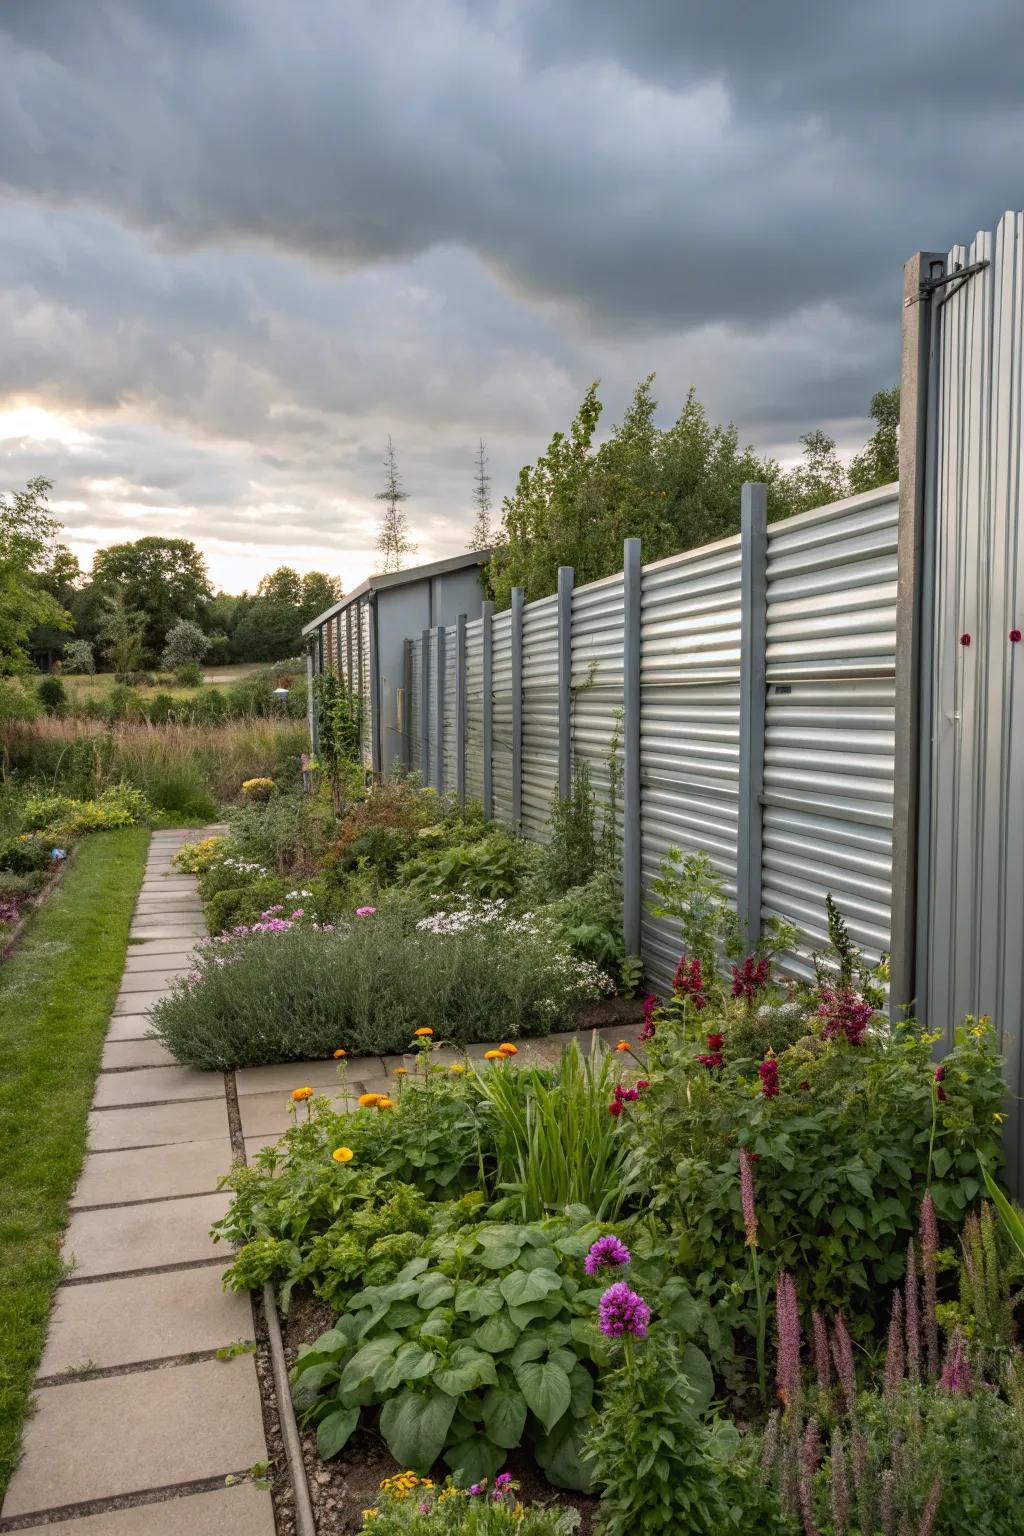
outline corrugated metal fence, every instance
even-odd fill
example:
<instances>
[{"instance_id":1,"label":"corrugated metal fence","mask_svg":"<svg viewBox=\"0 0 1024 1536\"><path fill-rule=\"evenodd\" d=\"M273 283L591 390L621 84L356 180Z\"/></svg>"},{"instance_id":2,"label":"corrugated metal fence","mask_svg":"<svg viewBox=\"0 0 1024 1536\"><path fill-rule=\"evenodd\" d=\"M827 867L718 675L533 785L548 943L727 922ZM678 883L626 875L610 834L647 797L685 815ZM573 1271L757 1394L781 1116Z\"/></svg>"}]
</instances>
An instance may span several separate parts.
<instances>
[{"instance_id":1,"label":"corrugated metal fence","mask_svg":"<svg viewBox=\"0 0 1024 1536\"><path fill-rule=\"evenodd\" d=\"M801 927L806 943L791 965L806 969L806 952L824 939L824 898L831 890L866 952L877 957L888 945L892 831L893 721L898 496L893 486L764 527L763 515L740 535L642 568L634 597L621 574L576 589L565 571L559 594L525 605L517 592L512 610L430 631L410 642L412 684L405 761L436 789L480 797L487 811L538 842L546 838L554 795L567 789L571 761L586 759L600 804L608 801L612 752L624 759L631 741L638 742L640 768L636 817L627 802L617 806L625 864L637 859L645 892L670 846L707 852L755 928L760 913L786 915ZM640 906L627 917L627 930L655 985L667 986L678 957L678 932ZM750 780L758 802L754 825L760 838L751 890L740 890L741 762L746 754L764 768ZM765 677L758 740L742 740L745 672ZM634 701L626 684L630 602L638 602L639 696ZM744 567L758 566L765 600L757 642L757 618L740 602Z\"/></svg>"}]
</instances>

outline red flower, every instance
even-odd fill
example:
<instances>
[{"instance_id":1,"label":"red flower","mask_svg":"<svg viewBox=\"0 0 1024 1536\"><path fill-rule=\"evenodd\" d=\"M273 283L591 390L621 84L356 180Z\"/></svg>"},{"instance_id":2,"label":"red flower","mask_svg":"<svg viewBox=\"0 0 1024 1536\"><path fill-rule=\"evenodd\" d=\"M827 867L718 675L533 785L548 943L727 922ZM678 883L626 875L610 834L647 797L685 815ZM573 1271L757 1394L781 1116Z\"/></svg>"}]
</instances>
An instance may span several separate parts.
<instances>
[{"instance_id":1,"label":"red flower","mask_svg":"<svg viewBox=\"0 0 1024 1536\"><path fill-rule=\"evenodd\" d=\"M732 997L751 999L767 984L769 976L769 965L766 959L748 955L740 966L733 964L732 969L733 980L732 987Z\"/></svg>"},{"instance_id":2,"label":"red flower","mask_svg":"<svg viewBox=\"0 0 1024 1536\"><path fill-rule=\"evenodd\" d=\"M685 955L680 957L673 981L673 989L675 994L689 999L697 1010L703 1010L707 1004L700 962L697 958L688 962Z\"/></svg>"},{"instance_id":3,"label":"red flower","mask_svg":"<svg viewBox=\"0 0 1024 1536\"><path fill-rule=\"evenodd\" d=\"M936 1092L937 1099L941 1102L945 1102L947 1097L944 1087L942 1085L946 1070L945 1066L941 1064L935 1068L934 1076L934 1080L937 1085Z\"/></svg>"},{"instance_id":4,"label":"red flower","mask_svg":"<svg viewBox=\"0 0 1024 1536\"><path fill-rule=\"evenodd\" d=\"M699 1055L697 1059L699 1063L710 1070L720 1068L723 1064L723 1057L721 1052L716 1051L709 1054Z\"/></svg>"},{"instance_id":5,"label":"red flower","mask_svg":"<svg viewBox=\"0 0 1024 1536\"><path fill-rule=\"evenodd\" d=\"M1022 635L1020 628L1014 628L1009 631L1009 638L1011 642L1016 643L1020 642Z\"/></svg>"},{"instance_id":6,"label":"red flower","mask_svg":"<svg viewBox=\"0 0 1024 1536\"><path fill-rule=\"evenodd\" d=\"M648 1089L650 1085L649 1080L638 1080L635 1085L638 1092L642 1092Z\"/></svg>"},{"instance_id":7,"label":"red flower","mask_svg":"<svg viewBox=\"0 0 1024 1536\"><path fill-rule=\"evenodd\" d=\"M707 1045L709 1050L716 1052L721 1050L724 1044L724 1034L715 1032L707 1034Z\"/></svg>"},{"instance_id":8,"label":"red flower","mask_svg":"<svg viewBox=\"0 0 1024 1536\"><path fill-rule=\"evenodd\" d=\"M648 993L644 998L644 1022L639 1035L640 1042L646 1042L656 1034L656 1027L653 1020L653 1015L658 1003L656 995Z\"/></svg>"},{"instance_id":9,"label":"red flower","mask_svg":"<svg viewBox=\"0 0 1024 1536\"><path fill-rule=\"evenodd\" d=\"M772 1058L762 1062L758 1069L761 1082L763 1095L768 1098L773 1098L779 1094L779 1081L778 1062Z\"/></svg>"},{"instance_id":10,"label":"red flower","mask_svg":"<svg viewBox=\"0 0 1024 1536\"><path fill-rule=\"evenodd\" d=\"M823 1038L829 1039L844 1033L850 1045L857 1046L862 1045L865 1031L873 1016L873 1009L860 995L849 989L826 989L820 991L822 1000L817 1010L818 1016L825 1021L822 1031Z\"/></svg>"},{"instance_id":11,"label":"red flower","mask_svg":"<svg viewBox=\"0 0 1024 1536\"><path fill-rule=\"evenodd\" d=\"M608 1110L610 1114L616 1117L622 1114L623 1110L623 1104L618 1100L614 1100L608 1105Z\"/></svg>"}]
</instances>

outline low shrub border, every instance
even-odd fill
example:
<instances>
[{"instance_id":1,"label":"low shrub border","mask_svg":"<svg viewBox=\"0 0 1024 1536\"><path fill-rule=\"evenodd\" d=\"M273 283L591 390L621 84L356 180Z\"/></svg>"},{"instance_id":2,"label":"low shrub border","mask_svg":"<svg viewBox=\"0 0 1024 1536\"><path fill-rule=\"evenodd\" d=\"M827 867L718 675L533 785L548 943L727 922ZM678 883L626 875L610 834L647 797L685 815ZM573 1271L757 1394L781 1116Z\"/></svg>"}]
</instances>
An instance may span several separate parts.
<instances>
[{"instance_id":1,"label":"low shrub border","mask_svg":"<svg viewBox=\"0 0 1024 1536\"><path fill-rule=\"evenodd\" d=\"M57 891L36 916L19 948L0 974L0 1145L4 1150L4 1176L0 1184L0 1360L0 1499L16 1462L22 1425L44 1339L54 1290L61 1276L60 1242L71 1194L82 1164L88 1111L107 1025L123 967L131 915L143 876L149 832L135 827L88 840Z\"/></svg>"},{"instance_id":2,"label":"low shrub border","mask_svg":"<svg viewBox=\"0 0 1024 1536\"><path fill-rule=\"evenodd\" d=\"M77 845L69 849L65 857L59 864L47 885L33 897L19 917L15 925L3 938L0 947L0 964L5 963L23 941L36 914L52 897L63 880L69 868L74 863L78 850Z\"/></svg>"}]
</instances>

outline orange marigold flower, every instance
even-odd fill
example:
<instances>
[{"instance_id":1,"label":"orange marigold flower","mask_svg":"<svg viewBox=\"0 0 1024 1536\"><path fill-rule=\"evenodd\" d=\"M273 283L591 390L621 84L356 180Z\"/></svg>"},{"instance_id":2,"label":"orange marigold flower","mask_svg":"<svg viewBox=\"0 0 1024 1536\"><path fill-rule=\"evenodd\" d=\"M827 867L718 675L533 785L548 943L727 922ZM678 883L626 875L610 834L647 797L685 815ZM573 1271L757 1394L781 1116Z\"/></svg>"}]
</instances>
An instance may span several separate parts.
<instances>
[{"instance_id":1,"label":"orange marigold flower","mask_svg":"<svg viewBox=\"0 0 1024 1536\"><path fill-rule=\"evenodd\" d=\"M499 1049L489 1050L484 1053L484 1059L491 1061L502 1061L506 1059L506 1053Z\"/></svg>"},{"instance_id":2,"label":"orange marigold flower","mask_svg":"<svg viewBox=\"0 0 1024 1536\"><path fill-rule=\"evenodd\" d=\"M376 1108L379 1110L390 1110L396 1108L396 1103L389 1095L379 1095L377 1101Z\"/></svg>"},{"instance_id":3,"label":"orange marigold flower","mask_svg":"<svg viewBox=\"0 0 1024 1536\"><path fill-rule=\"evenodd\" d=\"M619 1052L628 1052L631 1048L629 1042L623 1039L617 1043L615 1049Z\"/></svg>"},{"instance_id":4,"label":"orange marigold flower","mask_svg":"<svg viewBox=\"0 0 1024 1536\"><path fill-rule=\"evenodd\" d=\"M408 1075L408 1070L404 1067L399 1067L394 1069L393 1074L395 1076L401 1076Z\"/></svg>"},{"instance_id":5,"label":"orange marigold flower","mask_svg":"<svg viewBox=\"0 0 1024 1536\"><path fill-rule=\"evenodd\" d=\"M364 1093L358 1097L358 1103L361 1108L373 1108L377 1107L382 1096L377 1093Z\"/></svg>"},{"instance_id":6,"label":"orange marigold flower","mask_svg":"<svg viewBox=\"0 0 1024 1536\"><path fill-rule=\"evenodd\" d=\"M508 1042L503 1042L499 1047L500 1052L504 1055L511 1056L518 1054L518 1048L514 1043Z\"/></svg>"},{"instance_id":7,"label":"orange marigold flower","mask_svg":"<svg viewBox=\"0 0 1024 1536\"><path fill-rule=\"evenodd\" d=\"M347 1056L347 1050L340 1048L335 1050L333 1054L334 1059L341 1059Z\"/></svg>"},{"instance_id":8,"label":"orange marigold flower","mask_svg":"<svg viewBox=\"0 0 1024 1536\"><path fill-rule=\"evenodd\" d=\"M434 1033L433 1028L425 1026L417 1029L414 1032L414 1036L418 1038L423 1038L432 1037Z\"/></svg>"},{"instance_id":9,"label":"orange marigold flower","mask_svg":"<svg viewBox=\"0 0 1024 1536\"><path fill-rule=\"evenodd\" d=\"M306 1100L312 1097L313 1091L312 1087L307 1086L293 1089L290 1097L295 1101L301 1101Z\"/></svg>"}]
</instances>

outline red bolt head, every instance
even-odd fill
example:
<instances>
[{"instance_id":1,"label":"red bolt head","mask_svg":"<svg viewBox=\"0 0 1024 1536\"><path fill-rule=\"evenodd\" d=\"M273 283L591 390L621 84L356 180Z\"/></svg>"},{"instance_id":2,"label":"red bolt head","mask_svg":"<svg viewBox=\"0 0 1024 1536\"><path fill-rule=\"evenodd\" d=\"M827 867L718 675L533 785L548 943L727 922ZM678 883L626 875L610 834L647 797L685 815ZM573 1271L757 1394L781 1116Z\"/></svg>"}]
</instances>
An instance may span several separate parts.
<instances>
[{"instance_id":1,"label":"red bolt head","mask_svg":"<svg viewBox=\"0 0 1024 1536\"><path fill-rule=\"evenodd\" d=\"M1011 642L1016 643L1020 642L1022 635L1021 629L1014 628L1009 631L1009 638Z\"/></svg>"},{"instance_id":2,"label":"red bolt head","mask_svg":"<svg viewBox=\"0 0 1024 1536\"><path fill-rule=\"evenodd\" d=\"M961 634L959 642L961 646L966 647L970 646L971 642L971 637L969 633Z\"/></svg>"}]
</instances>

